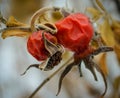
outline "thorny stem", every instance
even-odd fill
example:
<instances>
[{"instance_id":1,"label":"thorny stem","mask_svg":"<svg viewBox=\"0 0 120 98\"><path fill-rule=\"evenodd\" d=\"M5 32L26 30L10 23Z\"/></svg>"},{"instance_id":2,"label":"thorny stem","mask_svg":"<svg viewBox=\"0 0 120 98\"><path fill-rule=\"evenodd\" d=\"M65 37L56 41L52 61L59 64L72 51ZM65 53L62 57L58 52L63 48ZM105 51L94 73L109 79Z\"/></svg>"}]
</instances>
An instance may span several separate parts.
<instances>
[{"instance_id":1,"label":"thorny stem","mask_svg":"<svg viewBox=\"0 0 120 98\"><path fill-rule=\"evenodd\" d=\"M31 30L34 31L35 31L35 23L38 17L40 16L47 11L51 10L55 11L60 9L59 8L51 7L46 7L39 9L37 12L36 11L32 17L31 22L30 26L31 24Z\"/></svg>"},{"instance_id":2,"label":"thorny stem","mask_svg":"<svg viewBox=\"0 0 120 98\"><path fill-rule=\"evenodd\" d=\"M53 73L42 82L36 89L28 98L33 98L35 95L46 83L58 73L64 66L68 65L68 62L69 64L71 60L72 62L73 57L70 57L64 64Z\"/></svg>"}]
</instances>

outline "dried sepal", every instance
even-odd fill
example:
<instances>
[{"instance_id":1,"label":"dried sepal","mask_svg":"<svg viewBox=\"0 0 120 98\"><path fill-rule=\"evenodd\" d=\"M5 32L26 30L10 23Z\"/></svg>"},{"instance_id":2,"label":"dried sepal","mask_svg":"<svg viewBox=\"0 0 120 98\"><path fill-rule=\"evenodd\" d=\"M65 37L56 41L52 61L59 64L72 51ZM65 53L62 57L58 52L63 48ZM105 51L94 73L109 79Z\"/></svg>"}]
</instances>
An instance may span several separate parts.
<instances>
[{"instance_id":1,"label":"dried sepal","mask_svg":"<svg viewBox=\"0 0 120 98\"><path fill-rule=\"evenodd\" d=\"M39 30L43 30L52 34L56 34L57 33L57 29L55 25L49 22L43 22L45 23L37 24L36 23L35 27L39 32Z\"/></svg>"},{"instance_id":2,"label":"dried sepal","mask_svg":"<svg viewBox=\"0 0 120 98\"><path fill-rule=\"evenodd\" d=\"M103 46L102 46L98 48L94 50L94 52L90 55L98 55L100 53L113 51L113 47Z\"/></svg>"},{"instance_id":3,"label":"dried sepal","mask_svg":"<svg viewBox=\"0 0 120 98\"><path fill-rule=\"evenodd\" d=\"M31 64L33 65L29 65L29 66L21 75L21 76L25 75L28 70L33 67L38 68L39 66L39 64Z\"/></svg>"},{"instance_id":4,"label":"dried sepal","mask_svg":"<svg viewBox=\"0 0 120 98\"><path fill-rule=\"evenodd\" d=\"M85 64L86 68L87 68L91 71L93 75L95 80L97 81L98 80L94 69L95 67L99 73L100 71L100 75L101 74L104 81L105 86L105 90L103 94L101 95L104 96L107 90L107 82L104 74L100 67L95 63L92 61L92 57L91 59L89 55L88 57L87 57L84 59L83 60Z\"/></svg>"},{"instance_id":5,"label":"dried sepal","mask_svg":"<svg viewBox=\"0 0 120 98\"><path fill-rule=\"evenodd\" d=\"M62 82L64 78L68 73L68 71L69 73L74 65L75 67L75 63L73 62L69 64L62 73L59 79L58 91L56 95L57 96L60 92L62 84Z\"/></svg>"},{"instance_id":6,"label":"dried sepal","mask_svg":"<svg viewBox=\"0 0 120 98\"><path fill-rule=\"evenodd\" d=\"M43 30L42 35L45 47L45 49L49 52L50 56L48 59L48 61L45 68L42 70L47 70L45 71L53 69L54 67L55 66L59 64L62 59L63 47L61 45L55 44L46 39L45 34L44 36L44 32Z\"/></svg>"},{"instance_id":7,"label":"dried sepal","mask_svg":"<svg viewBox=\"0 0 120 98\"><path fill-rule=\"evenodd\" d=\"M64 52L63 51L63 47L61 45L55 44L46 39L45 34L44 36L44 32L43 30L42 35L43 39L46 50L49 52L50 56L52 56L54 54L58 51Z\"/></svg>"},{"instance_id":8,"label":"dried sepal","mask_svg":"<svg viewBox=\"0 0 120 98\"><path fill-rule=\"evenodd\" d=\"M83 60L85 64L85 66L90 72L91 70L91 72L93 75L95 80L98 81L95 71L94 66L94 62L93 64L92 60L90 56L86 57L83 59Z\"/></svg>"}]
</instances>

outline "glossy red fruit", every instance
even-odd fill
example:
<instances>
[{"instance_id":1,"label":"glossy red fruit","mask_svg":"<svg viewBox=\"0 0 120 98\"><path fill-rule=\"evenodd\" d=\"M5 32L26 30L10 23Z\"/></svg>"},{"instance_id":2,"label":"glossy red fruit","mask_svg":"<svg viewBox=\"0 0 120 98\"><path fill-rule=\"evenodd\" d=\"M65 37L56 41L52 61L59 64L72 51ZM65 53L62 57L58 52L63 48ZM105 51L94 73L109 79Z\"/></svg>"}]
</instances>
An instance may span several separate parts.
<instances>
[{"instance_id":1,"label":"glossy red fruit","mask_svg":"<svg viewBox=\"0 0 120 98\"><path fill-rule=\"evenodd\" d=\"M58 30L57 34L55 35L57 38L59 43L63 45L65 47L77 53L81 53L82 52L87 48L88 48L89 43L93 35L93 29L92 25L89 20L89 19L86 15L79 13L74 13L76 14L71 14L62 20L56 22L55 24Z\"/></svg>"},{"instance_id":2,"label":"glossy red fruit","mask_svg":"<svg viewBox=\"0 0 120 98\"><path fill-rule=\"evenodd\" d=\"M42 36L42 31L37 31L39 32L35 32L31 34L28 40L27 44L27 48L30 54L34 57L39 61L45 60L49 57L49 53L48 52L45 48ZM54 43L57 43L57 41L56 37L55 37L48 33L44 33L46 38L50 41Z\"/></svg>"}]
</instances>

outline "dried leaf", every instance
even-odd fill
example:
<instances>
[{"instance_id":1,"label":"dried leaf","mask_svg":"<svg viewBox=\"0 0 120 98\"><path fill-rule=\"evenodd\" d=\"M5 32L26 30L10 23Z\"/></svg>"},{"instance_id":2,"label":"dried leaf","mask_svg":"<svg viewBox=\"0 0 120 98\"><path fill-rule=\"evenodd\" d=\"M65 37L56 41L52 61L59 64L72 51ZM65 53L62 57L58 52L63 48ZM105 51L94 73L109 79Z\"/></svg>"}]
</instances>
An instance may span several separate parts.
<instances>
[{"instance_id":1,"label":"dried leaf","mask_svg":"<svg viewBox=\"0 0 120 98\"><path fill-rule=\"evenodd\" d=\"M114 33L114 37L116 42L120 44L120 22L118 21L113 20L111 27Z\"/></svg>"},{"instance_id":2,"label":"dried leaf","mask_svg":"<svg viewBox=\"0 0 120 98\"><path fill-rule=\"evenodd\" d=\"M43 22L49 22L54 23L59 20L63 18L62 14L58 11L54 11L56 12L52 12L46 13L44 14L39 17L39 21L40 23Z\"/></svg>"},{"instance_id":3,"label":"dried leaf","mask_svg":"<svg viewBox=\"0 0 120 98\"><path fill-rule=\"evenodd\" d=\"M117 57L120 64L120 45L116 43L114 47L114 50L117 56Z\"/></svg>"},{"instance_id":4,"label":"dried leaf","mask_svg":"<svg viewBox=\"0 0 120 98\"><path fill-rule=\"evenodd\" d=\"M18 21L12 16L10 16L6 24L7 27L12 27L21 26L25 26L27 25Z\"/></svg>"},{"instance_id":5,"label":"dried leaf","mask_svg":"<svg viewBox=\"0 0 120 98\"><path fill-rule=\"evenodd\" d=\"M100 66L101 69L105 75L108 75L108 70L106 60L106 53L103 53L100 58L99 62L98 62Z\"/></svg>"},{"instance_id":6,"label":"dried leaf","mask_svg":"<svg viewBox=\"0 0 120 98\"><path fill-rule=\"evenodd\" d=\"M102 13L98 10L94 8L90 7L85 10L90 13L91 15L92 13L92 20L95 21L96 21L101 17Z\"/></svg>"},{"instance_id":7,"label":"dried leaf","mask_svg":"<svg viewBox=\"0 0 120 98\"><path fill-rule=\"evenodd\" d=\"M97 4L101 9L102 11L106 12L106 10L103 5L99 0L95 0Z\"/></svg>"},{"instance_id":8,"label":"dried leaf","mask_svg":"<svg viewBox=\"0 0 120 98\"><path fill-rule=\"evenodd\" d=\"M106 20L104 20L102 24L99 25L99 31L101 34L101 36L103 40L107 46L113 46L115 44L114 35L108 20L107 18Z\"/></svg>"},{"instance_id":9,"label":"dried leaf","mask_svg":"<svg viewBox=\"0 0 120 98\"><path fill-rule=\"evenodd\" d=\"M112 28L116 29L114 28L120 28L120 21L112 20Z\"/></svg>"},{"instance_id":10,"label":"dried leaf","mask_svg":"<svg viewBox=\"0 0 120 98\"><path fill-rule=\"evenodd\" d=\"M110 98L120 98L120 91L119 93L120 89L120 76L119 76L115 78L113 82L113 84L114 90L113 88L114 92L113 90L112 95Z\"/></svg>"},{"instance_id":11,"label":"dried leaf","mask_svg":"<svg viewBox=\"0 0 120 98\"><path fill-rule=\"evenodd\" d=\"M118 76L114 81L113 85L116 92L120 91L119 90L120 84L120 76Z\"/></svg>"},{"instance_id":12,"label":"dried leaf","mask_svg":"<svg viewBox=\"0 0 120 98\"><path fill-rule=\"evenodd\" d=\"M13 29L15 30L6 30L2 33L1 37L4 39L8 37L14 36L23 37L29 36L31 33L30 31L25 31L17 29Z\"/></svg>"}]
</instances>

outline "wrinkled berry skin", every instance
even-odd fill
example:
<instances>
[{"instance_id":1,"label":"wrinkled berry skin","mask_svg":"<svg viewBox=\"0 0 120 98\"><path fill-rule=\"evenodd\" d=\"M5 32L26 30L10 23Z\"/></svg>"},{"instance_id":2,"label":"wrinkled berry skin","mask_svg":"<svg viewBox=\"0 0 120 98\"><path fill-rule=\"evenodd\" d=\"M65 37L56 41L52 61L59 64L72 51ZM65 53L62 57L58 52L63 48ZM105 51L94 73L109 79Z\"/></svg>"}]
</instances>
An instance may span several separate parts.
<instances>
[{"instance_id":1,"label":"wrinkled berry skin","mask_svg":"<svg viewBox=\"0 0 120 98\"><path fill-rule=\"evenodd\" d=\"M58 30L57 34L55 36L57 37L58 41L58 43L62 44L62 45L70 50L75 52L76 53L80 53L84 51L84 50L88 48L89 43L93 35L93 28L91 23L90 22L88 17L83 14L79 13L74 13L76 14L71 14L62 20L56 22L55 24Z\"/></svg>"},{"instance_id":2,"label":"wrinkled berry skin","mask_svg":"<svg viewBox=\"0 0 120 98\"><path fill-rule=\"evenodd\" d=\"M27 48L30 54L34 57L39 61L41 61L45 60L49 57L49 53L48 52L45 48L42 36L42 31L40 31L32 33L28 39L27 44ZM46 33L44 33L46 38L50 41L54 43L57 43L57 41L56 37L51 35L52 34Z\"/></svg>"}]
</instances>

